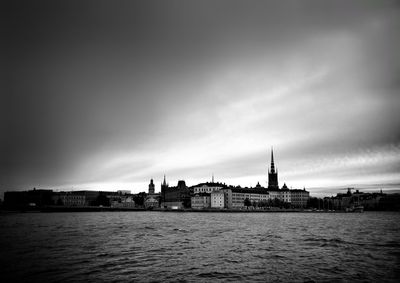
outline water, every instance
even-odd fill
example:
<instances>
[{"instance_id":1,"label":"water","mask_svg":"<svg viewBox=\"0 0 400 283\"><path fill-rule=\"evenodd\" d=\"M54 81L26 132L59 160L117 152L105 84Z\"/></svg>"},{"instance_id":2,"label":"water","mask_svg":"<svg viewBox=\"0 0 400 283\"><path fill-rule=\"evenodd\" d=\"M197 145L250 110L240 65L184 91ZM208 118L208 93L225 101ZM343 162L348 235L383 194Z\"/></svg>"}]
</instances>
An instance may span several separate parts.
<instances>
[{"instance_id":1,"label":"water","mask_svg":"<svg viewBox=\"0 0 400 283\"><path fill-rule=\"evenodd\" d=\"M180 213L144 212L95 212L91 213L34 213L0 214L0 281L5 282L177 282L243 281L260 282L396 282L400 279L400 213L368 212L360 214L330 213Z\"/></svg>"}]
</instances>

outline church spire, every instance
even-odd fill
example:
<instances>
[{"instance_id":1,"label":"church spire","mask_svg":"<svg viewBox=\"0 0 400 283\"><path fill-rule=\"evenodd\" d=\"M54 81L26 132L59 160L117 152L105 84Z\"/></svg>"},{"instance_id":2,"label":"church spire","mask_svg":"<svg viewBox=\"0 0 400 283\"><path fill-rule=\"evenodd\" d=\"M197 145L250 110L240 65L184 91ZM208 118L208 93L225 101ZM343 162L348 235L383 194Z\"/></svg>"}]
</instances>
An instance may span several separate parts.
<instances>
[{"instance_id":1,"label":"church spire","mask_svg":"<svg viewBox=\"0 0 400 283\"><path fill-rule=\"evenodd\" d=\"M268 171L268 189L275 189L273 190L279 189L278 182L278 173L275 167L273 152L273 148L271 146L271 163L270 168Z\"/></svg>"},{"instance_id":2,"label":"church spire","mask_svg":"<svg viewBox=\"0 0 400 283\"><path fill-rule=\"evenodd\" d=\"M271 146L271 171L269 172L274 173L275 173L275 169L274 158L273 153L273 149Z\"/></svg>"},{"instance_id":3,"label":"church spire","mask_svg":"<svg viewBox=\"0 0 400 283\"><path fill-rule=\"evenodd\" d=\"M163 185L166 186L167 185L166 181L166 177L164 173Z\"/></svg>"}]
</instances>

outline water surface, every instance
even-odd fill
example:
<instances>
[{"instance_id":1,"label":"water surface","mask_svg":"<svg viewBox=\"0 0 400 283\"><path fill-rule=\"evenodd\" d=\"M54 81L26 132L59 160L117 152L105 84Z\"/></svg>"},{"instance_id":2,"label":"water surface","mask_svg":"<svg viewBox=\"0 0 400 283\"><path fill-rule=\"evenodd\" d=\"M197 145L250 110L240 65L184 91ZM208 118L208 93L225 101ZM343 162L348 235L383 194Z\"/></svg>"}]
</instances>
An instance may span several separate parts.
<instances>
[{"instance_id":1,"label":"water surface","mask_svg":"<svg viewBox=\"0 0 400 283\"><path fill-rule=\"evenodd\" d=\"M6 278L7 282L148 282L194 282L227 281L278 282L395 282L400 279L400 213L367 212L360 214L328 213L209 213L116 212L82 213L30 213L0 214L0 254L1 278Z\"/></svg>"}]
</instances>

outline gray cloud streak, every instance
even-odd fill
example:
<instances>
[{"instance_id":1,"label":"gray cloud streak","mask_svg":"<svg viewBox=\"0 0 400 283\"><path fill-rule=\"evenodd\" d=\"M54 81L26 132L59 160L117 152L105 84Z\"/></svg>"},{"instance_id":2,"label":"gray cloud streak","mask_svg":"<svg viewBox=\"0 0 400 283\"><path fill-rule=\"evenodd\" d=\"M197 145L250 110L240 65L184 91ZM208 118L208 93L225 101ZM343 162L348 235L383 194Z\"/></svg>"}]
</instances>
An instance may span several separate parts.
<instances>
[{"instance_id":1,"label":"gray cloud streak","mask_svg":"<svg viewBox=\"0 0 400 283\"><path fill-rule=\"evenodd\" d=\"M400 121L397 111L399 104L399 40L397 34L400 27L398 2L393 1L267 1L122 1L117 3L80 1L56 2L13 1L5 4L4 26L6 31L5 58L5 83L2 93L1 182L1 190L25 188L29 186L56 186L63 184L122 182L143 185L149 177L171 171L172 177L189 178L191 168L198 171L191 176L200 176L217 169L223 177L240 181L243 173L256 175L263 171L267 161L260 154L275 144L284 160L316 158L397 144L400 133ZM204 160L195 154L202 151Z\"/></svg>"}]
</instances>

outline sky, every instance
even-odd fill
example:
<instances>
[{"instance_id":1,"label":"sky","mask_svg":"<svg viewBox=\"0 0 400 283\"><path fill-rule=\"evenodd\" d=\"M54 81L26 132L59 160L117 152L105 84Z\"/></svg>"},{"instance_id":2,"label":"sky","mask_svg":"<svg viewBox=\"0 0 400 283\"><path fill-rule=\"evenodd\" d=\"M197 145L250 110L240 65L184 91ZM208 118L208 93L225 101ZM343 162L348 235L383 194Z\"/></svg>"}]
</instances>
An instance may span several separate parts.
<instances>
[{"instance_id":1,"label":"sky","mask_svg":"<svg viewBox=\"0 0 400 283\"><path fill-rule=\"evenodd\" d=\"M350 186L367 191L395 191L400 189L400 36L400 5L397 1L154 1L6 1L2 3L1 28L4 40L1 44L2 75L0 111L0 197L3 191L36 189L73 190L78 189L147 191L149 180L154 179L157 191L165 173L171 186L184 179L189 186L210 180L213 173L216 181L244 186L266 185L272 146L279 175L279 184L294 188L305 188L313 195L333 195Z\"/></svg>"}]
</instances>

